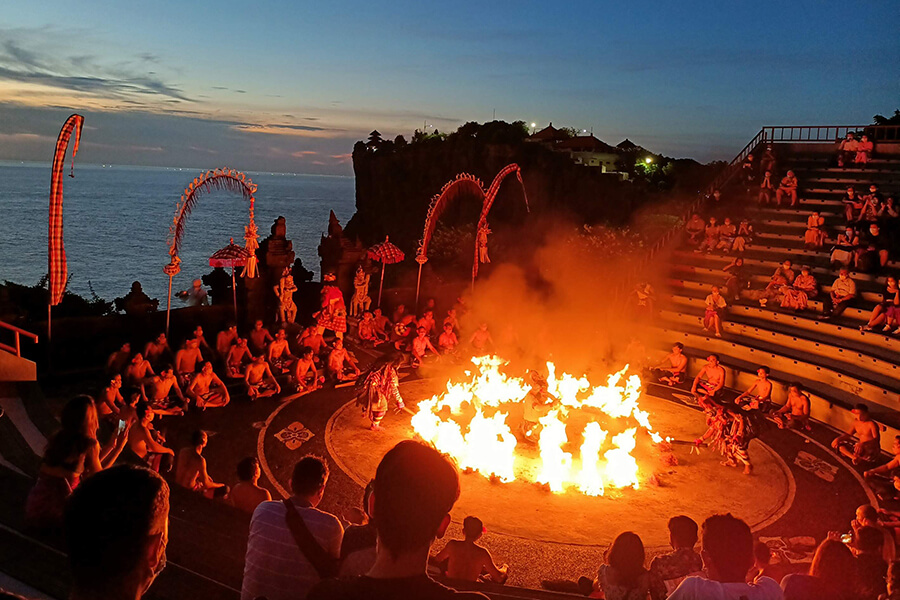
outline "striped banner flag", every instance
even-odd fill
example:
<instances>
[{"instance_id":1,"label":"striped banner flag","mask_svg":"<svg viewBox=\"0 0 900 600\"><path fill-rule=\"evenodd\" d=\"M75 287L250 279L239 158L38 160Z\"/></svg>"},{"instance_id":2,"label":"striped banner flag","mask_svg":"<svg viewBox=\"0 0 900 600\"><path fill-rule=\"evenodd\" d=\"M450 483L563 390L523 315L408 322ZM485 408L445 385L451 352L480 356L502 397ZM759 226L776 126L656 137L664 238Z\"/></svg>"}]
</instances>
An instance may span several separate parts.
<instances>
[{"instance_id":1,"label":"striped banner flag","mask_svg":"<svg viewBox=\"0 0 900 600\"><path fill-rule=\"evenodd\" d=\"M50 305L58 305L61 301L67 284L67 267L66 256L63 241L63 173L66 152L74 129L75 137L72 155L72 168L70 176L74 178L74 161L78 148L84 119L82 115L74 114L67 119L58 136L53 162L50 192L49 217L48 254Z\"/></svg>"}]
</instances>

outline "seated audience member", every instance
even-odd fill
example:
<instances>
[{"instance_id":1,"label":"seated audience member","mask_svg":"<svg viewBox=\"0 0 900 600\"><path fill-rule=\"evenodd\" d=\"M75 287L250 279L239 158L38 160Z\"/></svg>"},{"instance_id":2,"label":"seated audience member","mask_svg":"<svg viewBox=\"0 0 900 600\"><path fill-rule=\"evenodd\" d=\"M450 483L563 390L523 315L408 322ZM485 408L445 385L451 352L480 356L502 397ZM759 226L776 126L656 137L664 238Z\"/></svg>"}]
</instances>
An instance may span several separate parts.
<instances>
[{"instance_id":1,"label":"seated audience member","mask_svg":"<svg viewBox=\"0 0 900 600\"><path fill-rule=\"evenodd\" d=\"M774 201L775 195L775 190L772 178L772 173L770 170L766 170L760 184L760 187L758 197L758 202L760 206L766 206Z\"/></svg>"},{"instance_id":2,"label":"seated audience member","mask_svg":"<svg viewBox=\"0 0 900 600\"><path fill-rule=\"evenodd\" d=\"M216 374L214 373L212 363L208 361L203 364L200 372L195 377L186 391L188 396L194 400L196 407L204 410L210 407L225 407L230 401L230 396L226 386Z\"/></svg>"},{"instance_id":3,"label":"seated audience member","mask_svg":"<svg viewBox=\"0 0 900 600\"><path fill-rule=\"evenodd\" d=\"M881 600L900 600L900 561L896 561L889 564L888 569L888 573L886 579L887 592L878 599Z\"/></svg>"},{"instance_id":4,"label":"seated audience member","mask_svg":"<svg viewBox=\"0 0 900 600\"><path fill-rule=\"evenodd\" d=\"M794 174L794 172L789 170L786 175L782 179L776 192L776 204L781 207L782 203L782 199L786 197L790 199L790 206L795 207L798 202L798 181Z\"/></svg>"},{"instance_id":5,"label":"seated audience member","mask_svg":"<svg viewBox=\"0 0 900 600\"><path fill-rule=\"evenodd\" d=\"M126 421L125 429L118 431L103 445L97 438L99 423L97 412L93 399L86 395L79 395L68 401L63 408L61 416L61 429L49 438L40 465L36 481L26 500L25 511L25 521L30 526L42 529L59 527L62 523L63 511L69 496L82 480L113 465L125 446L131 423Z\"/></svg>"},{"instance_id":6,"label":"seated audience member","mask_svg":"<svg viewBox=\"0 0 900 600\"><path fill-rule=\"evenodd\" d=\"M857 250L857 258L856 263L859 270L869 273L885 267L889 259L889 250L892 244L886 233L882 232L878 224L873 222L869 224L868 229L861 234L860 239L860 244Z\"/></svg>"},{"instance_id":7,"label":"seated audience member","mask_svg":"<svg viewBox=\"0 0 900 600\"><path fill-rule=\"evenodd\" d=\"M452 580L468 581L472 582L477 581L485 574L492 582L504 584L508 577L508 565L503 565L497 568L489 551L477 543L485 531L482 521L476 517L468 516L463 521L464 540L451 540L444 547L431 561L440 564L446 562L446 576Z\"/></svg>"},{"instance_id":8,"label":"seated audience member","mask_svg":"<svg viewBox=\"0 0 900 600\"><path fill-rule=\"evenodd\" d=\"M836 539L829 538L823 541L817 548L811 563L808 574L790 574L785 576L781 582L785 600L855 600L857 584L855 573L855 563L852 551L847 546Z\"/></svg>"},{"instance_id":9,"label":"seated audience member","mask_svg":"<svg viewBox=\"0 0 900 600\"><path fill-rule=\"evenodd\" d=\"M884 199L877 186L875 183L869 185L868 193L862 196L863 203L869 203L878 208L879 209L884 203Z\"/></svg>"},{"instance_id":10,"label":"seated audience member","mask_svg":"<svg viewBox=\"0 0 900 600\"><path fill-rule=\"evenodd\" d=\"M694 379L691 390L691 394L697 398L702 408L706 408L716 403L719 395L724 386L726 373L724 368L719 363L719 357L715 354L710 354L707 359L707 363L701 370Z\"/></svg>"},{"instance_id":11,"label":"seated audience member","mask_svg":"<svg viewBox=\"0 0 900 600\"><path fill-rule=\"evenodd\" d=\"M866 325L860 327L860 331L872 331L878 326L884 323L883 331L886 333L892 331L894 324L898 322L898 318L900 311L900 287L895 277L889 276L886 279L886 288L882 295L882 299L874 308Z\"/></svg>"},{"instance_id":12,"label":"seated audience member","mask_svg":"<svg viewBox=\"0 0 900 600\"><path fill-rule=\"evenodd\" d=\"M860 243L858 234L854 227L847 227L844 232L838 234L835 245L832 249L830 257L831 268L855 266L856 251Z\"/></svg>"},{"instance_id":13,"label":"seated audience member","mask_svg":"<svg viewBox=\"0 0 900 600\"><path fill-rule=\"evenodd\" d=\"M206 459L201 455L208 442L207 433L198 429L191 434L191 445L180 450L177 457L175 467L175 482L180 486L202 494L209 498L219 498L227 496L229 489L225 484L216 482L208 475Z\"/></svg>"},{"instance_id":14,"label":"seated audience member","mask_svg":"<svg viewBox=\"0 0 900 600\"><path fill-rule=\"evenodd\" d=\"M229 347L227 354L224 358L225 362L226 377L230 379L239 379L243 377L245 366L253 360L253 356L249 350L246 338L238 338L233 345Z\"/></svg>"},{"instance_id":15,"label":"seated audience member","mask_svg":"<svg viewBox=\"0 0 900 600\"><path fill-rule=\"evenodd\" d=\"M759 301L760 306L765 307L769 300L778 299L782 293L783 288L791 286L796 276L795 272L792 267L792 261L786 259L773 273L767 286L760 294Z\"/></svg>"},{"instance_id":16,"label":"seated audience member","mask_svg":"<svg viewBox=\"0 0 900 600\"><path fill-rule=\"evenodd\" d=\"M209 361L214 358L213 350L205 339L202 326L199 325L193 330L191 339L198 341L198 348Z\"/></svg>"},{"instance_id":17,"label":"seated audience member","mask_svg":"<svg viewBox=\"0 0 900 600\"><path fill-rule=\"evenodd\" d=\"M316 326L311 326L303 331L299 338L299 344L312 350L314 359L317 363L320 361L320 357L322 350L325 346L325 342L323 337Z\"/></svg>"},{"instance_id":18,"label":"seated audience member","mask_svg":"<svg viewBox=\"0 0 900 600\"><path fill-rule=\"evenodd\" d=\"M893 196L886 197L879 210L879 222L892 233L893 227L888 226L896 223L896 221L900 216L900 212Z\"/></svg>"},{"instance_id":19,"label":"seated audience member","mask_svg":"<svg viewBox=\"0 0 900 600\"><path fill-rule=\"evenodd\" d=\"M757 378L749 388L735 399L735 404L740 405L746 404L752 409L757 409L763 412L767 412L771 406L771 393L773 388L773 384L768 378L771 370L765 366L760 366L757 370Z\"/></svg>"},{"instance_id":20,"label":"seated audience member","mask_svg":"<svg viewBox=\"0 0 900 600\"><path fill-rule=\"evenodd\" d=\"M469 341L470 345L475 352L483 354L493 350L494 342L486 322L482 322L472 335Z\"/></svg>"},{"instance_id":21,"label":"seated audience member","mask_svg":"<svg viewBox=\"0 0 900 600\"><path fill-rule=\"evenodd\" d=\"M807 431L811 429L809 424L810 410L810 398L804 392L801 384L795 382L789 385L788 396L784 405L773 413L772 417L780 429L791 428L799 429Z\"/></svg>"},{"instance_id":22,"label":"seated audience member","mask_svg":"<svg viewBox=\"0 0 900 600\"><path fill-rule=\"evenodd\" d=\"M458 600L486 600L484 595L468 592L455 594L448 588L430 579L426 573L426 562L435 538L443 536L451 520L449 513L459 496L459 479L456 467L451 461L429 446L416 441L402 441L386 454L377 468L371 505L377 536L376 558L373 566L365 576L347 579L323 581L309 593L306 600L350 600L360 598L396 599L429 598L454 598Z\"/></svg>"},{"instance_id":23,"label":"seated audience member","mask_svg":"<svg viewBox=\"0 0 900 600\"><path fill-rule=\"evenodd\" d=\"M849 276L849 269L843 268L839 271L839 276L832 285L829 295L823 298L823 314L822 318L828 320L839 316L849 307L856 297L857 293L856 284Z\"/></svg>"},{"instance_id":24,"label":"seated audience member","mask_svg":"<svg viewBox=\"0 0 900 600\"><path fill-rule=\"evenodd\" d=\"M722 333L722 325L727 303L725 299L721 294L719 286L713 286L710 293L705 300L705 313L703 319L703 329L708 332L714 333L715 337L721 337Z\"/></svg>"},{"instance_id":25,"label":"seated audience member","mask_svg":"<svg viewBox=\"0 0 900 600\"><path fill-rule=\"evenodd\" d=\"M168 362L174 359L174 355L168 344L166 334L161 332L155 339L148 342L145 346L143 354L145 359L148 360L153 368L157 368L164 362Z\"/></svg>"},{"instance_id":26,"label":"seated audience member","mask_svg":"<svg viewBox=\"0 0 900 600\"><path fill-rule=\"evenodd\" d=\"M877 459L880 454L880 426L871 419L867 405L861 403L856 405L852 411L855 417L854 421L847 432L836 437L832 442L831 447L846 457L852 459L854 465L870 462Z\"/></svg>"},{"instance_id":27,"label":"seated audience member","mask_svg":"<svg viewBox=\"0 0 900 600\"><path fill-rule=\"evenodd\" d=\"M236 343L239 337L237 331L237 326L233 323L228 323L225 329L218 333L216 339L216 348L217 354L223 362L226 360L230 352L231 347Z\"/></svg>"},{"instance_id":28,"label":"seated audience member","mask_svg":"<svg viewBox=\"0 0 900 600\"><path fill-rule=\"evenodd\" d=\"M307 593L318 583L337 574L343 528L337 517L316 508L320 503L328 481L329 472L326 462L320 457L308 455L301 458L294 467L291 482L292 497L281 501L270 501L259 504L253 513L247 546L241 597L247 599L262 597L272 600L290 600L307 597Z\"/></svg>"},{"instance_id":29,"label":"seated audience member","mask_svg":"<svg viewBox=\"0 0 900 600\"><path fill-rule=\"evenodd\" d=\"M152 376L144 387L146 391L146 399L153 411L159 414L182 414L188 407L188 403L175 377L173 369L170 365L163 365L158 375Z\"/></svg>"},{"instance_id":30,"label":"seated audience member","mask_svg":"<svg viewBox=\"0 0 900 600\"><path fill-rule=\"evenodd\" d=\"M181 349L176 353L175 360L175 369L179 384L184 388L188 387L196 374L198 364L203 363L203 358L199 348L200 343L199 340L193 339L186 342L185 347Z\"/></svg>"},{"instance_id":31,"label":"seated audience member","mask_svg":"<svg viewBox=\"0 0 900 600\"><path fill-rule=\"evenodd\" d=\"M438 345L439 351L443 354L449 354L454 353L459 343L458 338L451 323L445 321L443 325L443 331L438 339Z\"/></svg>"},{"instance_id":32,"label":"seated audience member","mask_svg":"<svg viewBox=\"0 0 900 600\"><path fill-rule=\"evenodd\" d=\"M300 356L293 366L291 373L291 380L297 392L311 392L321 387L324 382L324 376L320 376L316 367L312 349L308 347L303 347L300 352Z\"/></svg>"},{"instance_id":33,"label":"seated audience member","mask_svg":"<svg viewBox=\"0 0 900 600\"><path fill-rule=\"evenodd\" d=\"M289 372L291 364L297 359L291 354L288 341L286 337L286 331L283 329L279 329L276 334L275 339L269 345L266 357L274 372L280 374Z\"/></svg>"},{"instance_id":34,"label":"seated audience member","mask_svg":"<svg viewBox=\"0 0 900 600\"><path fill-rule=\"evenodd\" d=\"M885 539L883 532L873 526L864 526L855 531L856 570L859 587L858 591L860 600L877 600L881 594L886 593L886 579L888 564L882 556Z\"/></svg>"},{"instance_id":35,"label":"seated audience member","mask_svg":"<svg viewBox=\"0 0 900 600\"><path fill-rule=\"evenodd\" d=\"M811 273L809 267L802 266L800 275L797 276L791 286L785 286L781 288L782 298L780 307L796 311L807 310L809 300L818 296L818 284L815 278Z\"/></svg>"},{"instance_id":36,"label":"seated audience member","mask_svg":"<svg viewBox=\"0 0 900 600\"><path fill-rule=\"evenodd\" d=\"M257 399L269 397L280 393L281 389L279 385L263 355L259 355L254 357L251 363L246 367L244 378L248 396L252 401Z\"/></svg>"},{"instance_id":37,"label":"seated audience member","mask_svg":"<svg viewBox=\"0 0 900 600\"><path fill-rule=\"evenodd\" d=\"M761 577L768 577L775 581L780 581L783 576L783 570L772 564L772 553L770 548L764 542L758 541L754 545L754 565L746 579L747 583L754 583Z\"/></svg>"},{"instance_id":38,"label":"seated audience member","mask_svg":"<svg viewBox=\"0 0 900 600\"><path fill-rule=\"evenodd\" d=\"M676 342L673 346L671 351L657 367L651 369L651 374L661 383L673 386L684 382L685 378L688 361L687 357L683 353L684 345L680 342Z\"/></svg>"},{"instance_id":39,"label":"seated audience member","mask_svg":"<svg viewBox=\"0 0 900 600\"><path fill-rule=\"evenodd\" d=\"M777 160L772 146L768 144L760 160L760 172L774 172Z\"/></svg>"},{"instance_id":40,"label":"seated audience member","mask_svg":"<svg viewBox=\"0 0 900 600\"><path fill-rule=\"evenodd\" d=\"M373 321L375 332L380 341L386 341L389 337L389 333L392 324L388 318L384 316L380 308L376 308L373 312Z\"/></svg>"},{"instance_id":41,"label":"seated audience member","mask_svg":"<svg viewBox=\"0 0 900 600\"><path fill-rule=\"evenodd\" d=\"M859 142L858 141L853 133L848 132L845 138L839 143L837 155L837 163L839 167L845 167L851 165L855 159L858 149Z\"/></svg>"},{"instance_id":42,"label":"seated audience member","mask_svg":"<svg viewBox=\"0 0 900 600\"><path fill-rule=\"evenodd\" d=\"M376 556L377 533L372 518L372 495L374 488L374 480L370 480L364 490L362 508L360 518L356 519L361 522L352 524L345 530L341 546L341 563L339 573L340 577L354 577L366 574L374 564Z\"/></svg>"},{"instance_id":43,"label":"seated audience member","mask_svg":"<svg viewBox=\"0 0 900 600\"><path fill-rule=\"evenodd\" d=\"M232 489L228 497L228 502L236 508L251 515L260 503L271 501L271 495L269 491L259 486L258 482L261 474L258 458L254 457L247 457L238 462L237 469L238 482Z\"/></svg>"},{"instance_id":44,"label":"seated audience member","mask_svg":"<svg viewBox=\"0 0 900 600\"><path fill-rule=\"evenodd\" d=\"M412 360L413 369L419 367L429 351L434 355L438 355L438 351L434 347L427 335L426 327L419 326L417 329L417 336L413 338L411 346Z\"/></svg>"},{"instance_id":45,"label":"seated audience member","mask_svg":"<svg viewBox=\"0 0 900 600\"><path fill-rule=\"evenodd\" d=\"M804 244L807 249L818 249L823 246L826 238L826 233L824 229L825 219L821 216L819 212L814 212L807 218L807 229L804 236Z\"/></svg>"},{"instance_id":46,"label":"seated audience member","mask_svg":"<svg viewBox=\"0 0 900 600\"><path fill-rule=\"evenodd\" d=\"M695 251L699 253L704 251L708 253L715 249L719 242L720 233L720 228L715 217L710 217L708 223L705 228L703 240Z\"/></svg>"},{"instance_id":47,"label":"seated audience member","mask_svg":"<svg viewBox=\"0 0 900 600\"><path fill-rule=\"evenodd\" d=\"M874 149L874 145L867 135L863 135L860 140L857 146L857 150L854 159L854 163L861 168L864 168L869 162Z\"/></svg>"},{"instance_id":48,"label":"seated audience member","mask_svg":"<svg viewBox=\"0 0 900 600\"><path fill-rule=\"evenodd\" d=\"M782 591L777 582L768 577L762 576L752 583L745 583L745 577L754 563L753 548L753 536L748 525L730 514L718 514L710 517L704 521L701 530L701 553L707 573L708 579L694 576L686 578L669 596L669 600L687 600L716 599L779 600L783 598Z\"/></svg>"},{"instance_id":49,"label":"seated audience member","mask_svg":"<svg viewBox=\"0 0 900 600\"><path fill-rule=\"evenodd\" d=\"M865 196L862 210L860 214L859 221L862 223L872 223L877 221L883 205L879 195L870 195Z\"/></svg>"},{"instance_id":50,"label":"seated audience member","mask_svg":"<svg viewBox=\"0 0 900 600\"><path fill-rule=\"evenodd\" d=\"M645 598L650 594L651 580L649 572L644 568L645 552L641 538L632 532L625 532L616 537L606 554L606 564L601 565L593 586L595 593L603 594L601 597L612 600L617 599L626 600L632 598Z\"/></svg>"},{"instance_id":51,"label":"seated audience member","mask_svg":"<svg viewBox=\"0 0 900 600\"><path fill-rule=\"evenodd\" d=\"M251 352L252 351L254 355L266 355L266 351L270 342L274 341L274 339L269 331L265 328L262 320L255 320L254 327L249 336Z\"/></svg>"},{"instance_id":52,"label":"seated audience member","mask_svg":"<svg viewBox=\"0 0 900 600\"><path fill-rule=\"evenodd\" d=\"M98 416L102 419L110 420L119 418L119 411L124 402L121 392L122 384L122 376L117 374L110 379L107 385L101 391L95 403Z\"/></svg>"},{"instance_id":53,"label":"seated audience member","mask_svg":"<svg viewBox=\"0 0 900 600\"><path fill-rule=\"evenodd\" d=\"M719 241L715 249L723 250L726 254L731 251L735 242L737 233L737 229L729 217L725 217L723 224L719 227Z\"/></svg>"},{"instance_id":54,"label":"seated audience member","mask_svg":"<svg viewBox=\"0 0 900 600\"><path fill-rule=\"evenodd\" d=\"M756 177L756 165L753 153L747 155L741 165L741 180L748 190L749 190L755 181Z\"/></svg>"},{"instance_id":55,"label":"seated audience member","mask_svg":"<svg viewBox=\"0 0 900 600\"><path fill-rule=\"evenodd\" d=\"M706 227L706 223L697 213L693 213L685 225L686 241L688 245L697 246L701 243Z\"/></svg>"},{"instance_id":56,"label":"seated audience member","mask_svg":"<svg viewBox=\"0 0 900 600\"><path fill-rule=\"evenodd\" d=\"M106 365L106 373L111 376L118 374L122 374L125 368L131 359L131 344L126 342L117 350L108 357Z\"/></svg>"},{"instance_id":57,"label":"seated audience member","mask_svg":"<svg viewBox=\"0 0 900 600\"><path fill-rule=\"evenodd\" d=\"M740 292L748 287L749 281L744 263L743 257L736 257L722 270L727 273L725 285L726 296L736 301L740 301Z\"/></svg>"},{"instance_id":58,"label":"seated audience member","mask_svg":"<svg viewBox=\"0 0 900 600\"><path fill-rule=\"evenodd\" d=\"M145 382L150 376L155 375L149 361L145 360L141 353L136 353L124 370L123 375L123 379L124 383L131 387L142 387Z\"/></svg>"},{"instance_id":59,"label":"seated audience member","mask_svg":"<svg viewBox=\"0 0 900 600\"><path fill-rule=\"evenodd\" d=\"M703 562L700 556L694 549L698 539L698 526L691 518L682 515L673 517L668 521L669 539L673 551L667 554L658 555L651 561L649 570L651 578L651 597L655 600L667 597L686 577L702 575L703 567Z\"/></svg>"},{"instance_id":60,"label":"seated audience member","mask_svg":"<svg viewBox=\"0 0 900 600\"><path fill-rule=\"evenodd\" d=\"M338 383L355 380L359 376L360 372L356 361L343 346L343 342L340 338L334 339L334 347L328 358L328 371L331 376Z\"/></svg>"},{"instance_id":61,"label":"seated audience member","mask_svg":"<svg viewBox=\"0 0 900 600\"><path fill-rule=\"evenodd\" d=\"M169 486L158 474L143 468L120 465L91 477L75 490L66 509L65 520L65 534L72 584L70 598L74 600L137 599L142 597L165 566L168 537Z\"/></svg>"},{"instance_id":62,"label":"seated audience member","mask_svg":"<svg viewBox=\"0 0 900 600\"><path fill-rule=\"evenodd\" d=\"M155 414L145 402L139 402L136 408L137 420L129 431L127 441L130 452L141 461L142 466L147 466L156 471L168 472L171 468L174 457L174 451L164 446L165 438L153 428L152 423Z\"/></svg>"},{"instance_id":63,"label":"seated audience member","mask_svg":"<svg viewBox=\"0 0 900 600\"><path fill-rule=\"evenodd\" d=\"M893 534L890 530L882 526L879 521L878 512L875 507L869 504L865 504L858 507L855 514L855 518L851 523L851 529L853 533L854 542L858 544L859 531L864 528L872 528L879 532L882 539L879 545L879 550L884 561L891 562L896 558L896 546Z\"/></svg>"},{"instance_id":64,"label":"seated audience member","mask_svg":"<svg viewBox=\"0 0 900 600\"><path fill-rule=\"evenodd\" d=\"M865 199L861 195L857 194L855 188L848 186L844 195L841 200L844 206L844 211L845 219L849 225L858 221L865 203Z\"/></svg>"},{"instance_id":65,"label":"seated audience member","mask_svg":"<svg viewBox=\"0 0 900 600\"><path fill-rule=\"evenodd\" d=\"M119 420L124 421L128 424L122 427L123 429L129 427L138 421L136 408L139 402L142 400L140 391L133 388L128 389L130 390L126 390L125 401L119 412ZM119 423L117 423L118 428Z\"/></svg>"},{"instance_id":66,"label":"seated audience member","mask_svg":"<svg viewBox=\"0 0 900 600\"><path fill-rule=\"evenodd\" d=\"M753 240L753 227L747 218L743 218L739 224L732 248L735 252L742 253L746 250L746 246L751 244Z\"/></svg>"}]
</instances>

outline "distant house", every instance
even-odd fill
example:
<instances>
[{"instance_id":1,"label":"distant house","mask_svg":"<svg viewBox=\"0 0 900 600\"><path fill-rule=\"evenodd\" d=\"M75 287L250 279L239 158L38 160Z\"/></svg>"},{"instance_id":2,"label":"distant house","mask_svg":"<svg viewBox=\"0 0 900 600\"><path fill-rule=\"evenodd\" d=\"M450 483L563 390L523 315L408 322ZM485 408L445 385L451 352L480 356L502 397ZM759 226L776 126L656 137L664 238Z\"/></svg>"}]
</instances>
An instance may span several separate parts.
<instances>
[{"instance_id":1,"label":"distant house","mask_svg":"<svg viewBox=\"0 0 900 600\"><path fill-rule=\"evenodd\" d=\"M554 127L553 128L552 121L547 127L533 134L527 138L527 141L542 143L546 145L553 146L561 141L569 139L570 136L566 133Z\"/></svg>"},{"instance_id":2,"label":"distant house","mask_svg":"<svg viewBox=\"0 0 900 600\"><path fill-rule=\"evenodd\" d=\"M592 167L600 167L604 173L615 171L619 153L617 149L603 142L592 135L573 137L559 142L553 147L556 151L567 152L576 164Z\"/></svg>"},{"instance_id":3,"label":"distant house","mask_svg":"<svg viewBox=\"0 0 900 600\"><path fill-rule=\"evenodd\" d=\"M636 145L627 138L619 143L616 147L619 151L624 152L631 152L645 150L640 146Z\"/></svg>"}]
</instances>

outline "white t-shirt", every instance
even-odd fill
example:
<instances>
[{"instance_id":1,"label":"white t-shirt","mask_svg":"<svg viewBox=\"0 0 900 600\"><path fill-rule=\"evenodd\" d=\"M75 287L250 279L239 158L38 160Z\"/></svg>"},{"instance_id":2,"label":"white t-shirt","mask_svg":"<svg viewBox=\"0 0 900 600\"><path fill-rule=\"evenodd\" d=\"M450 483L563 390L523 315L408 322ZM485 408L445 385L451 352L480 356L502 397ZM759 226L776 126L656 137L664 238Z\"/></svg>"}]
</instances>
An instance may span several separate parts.
<instances>
[{"instance_id":1,"label":"white t-shirt","mask_svg":"<svg viewBox=\"0 0 900 600\"><path fill-rule=\"evenodd\" d=\"M760 577L754 584L738 583L723 583L698 577L688 577L669 595L668 600L783 600L783 593L778 583L768 577Z\"/></svg>"}]
</instances>

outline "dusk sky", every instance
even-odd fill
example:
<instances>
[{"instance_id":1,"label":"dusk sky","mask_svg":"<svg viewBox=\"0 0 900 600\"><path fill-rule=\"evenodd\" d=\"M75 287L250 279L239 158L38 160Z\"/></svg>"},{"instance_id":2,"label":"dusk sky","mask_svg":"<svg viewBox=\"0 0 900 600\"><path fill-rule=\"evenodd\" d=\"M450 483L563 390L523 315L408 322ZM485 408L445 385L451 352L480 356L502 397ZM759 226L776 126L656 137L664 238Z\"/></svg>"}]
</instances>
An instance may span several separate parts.
<instances>
[{"instance_id":1,"label":"dusk sky","mask_svg":"<svg viewBox=\"0 0 900 600\"><path fill-rule=\"evenodd\" d=\"M67 116L76 111L86 116L80 162L205 168L224 165L238 169L351 175L350 153L354 142L375 129L390 138L428 125L450 132L466 121L515 120L587 129L613 145L626 137L659 153L704 161L732 158L763 124L863 124L900 107L900 3L893 1L704 2L468 2L436 3L406 0L389 2L181 1L5 0L0 23L0 159L49 161L57 132Z\"/></svg>"}]
</instances>

